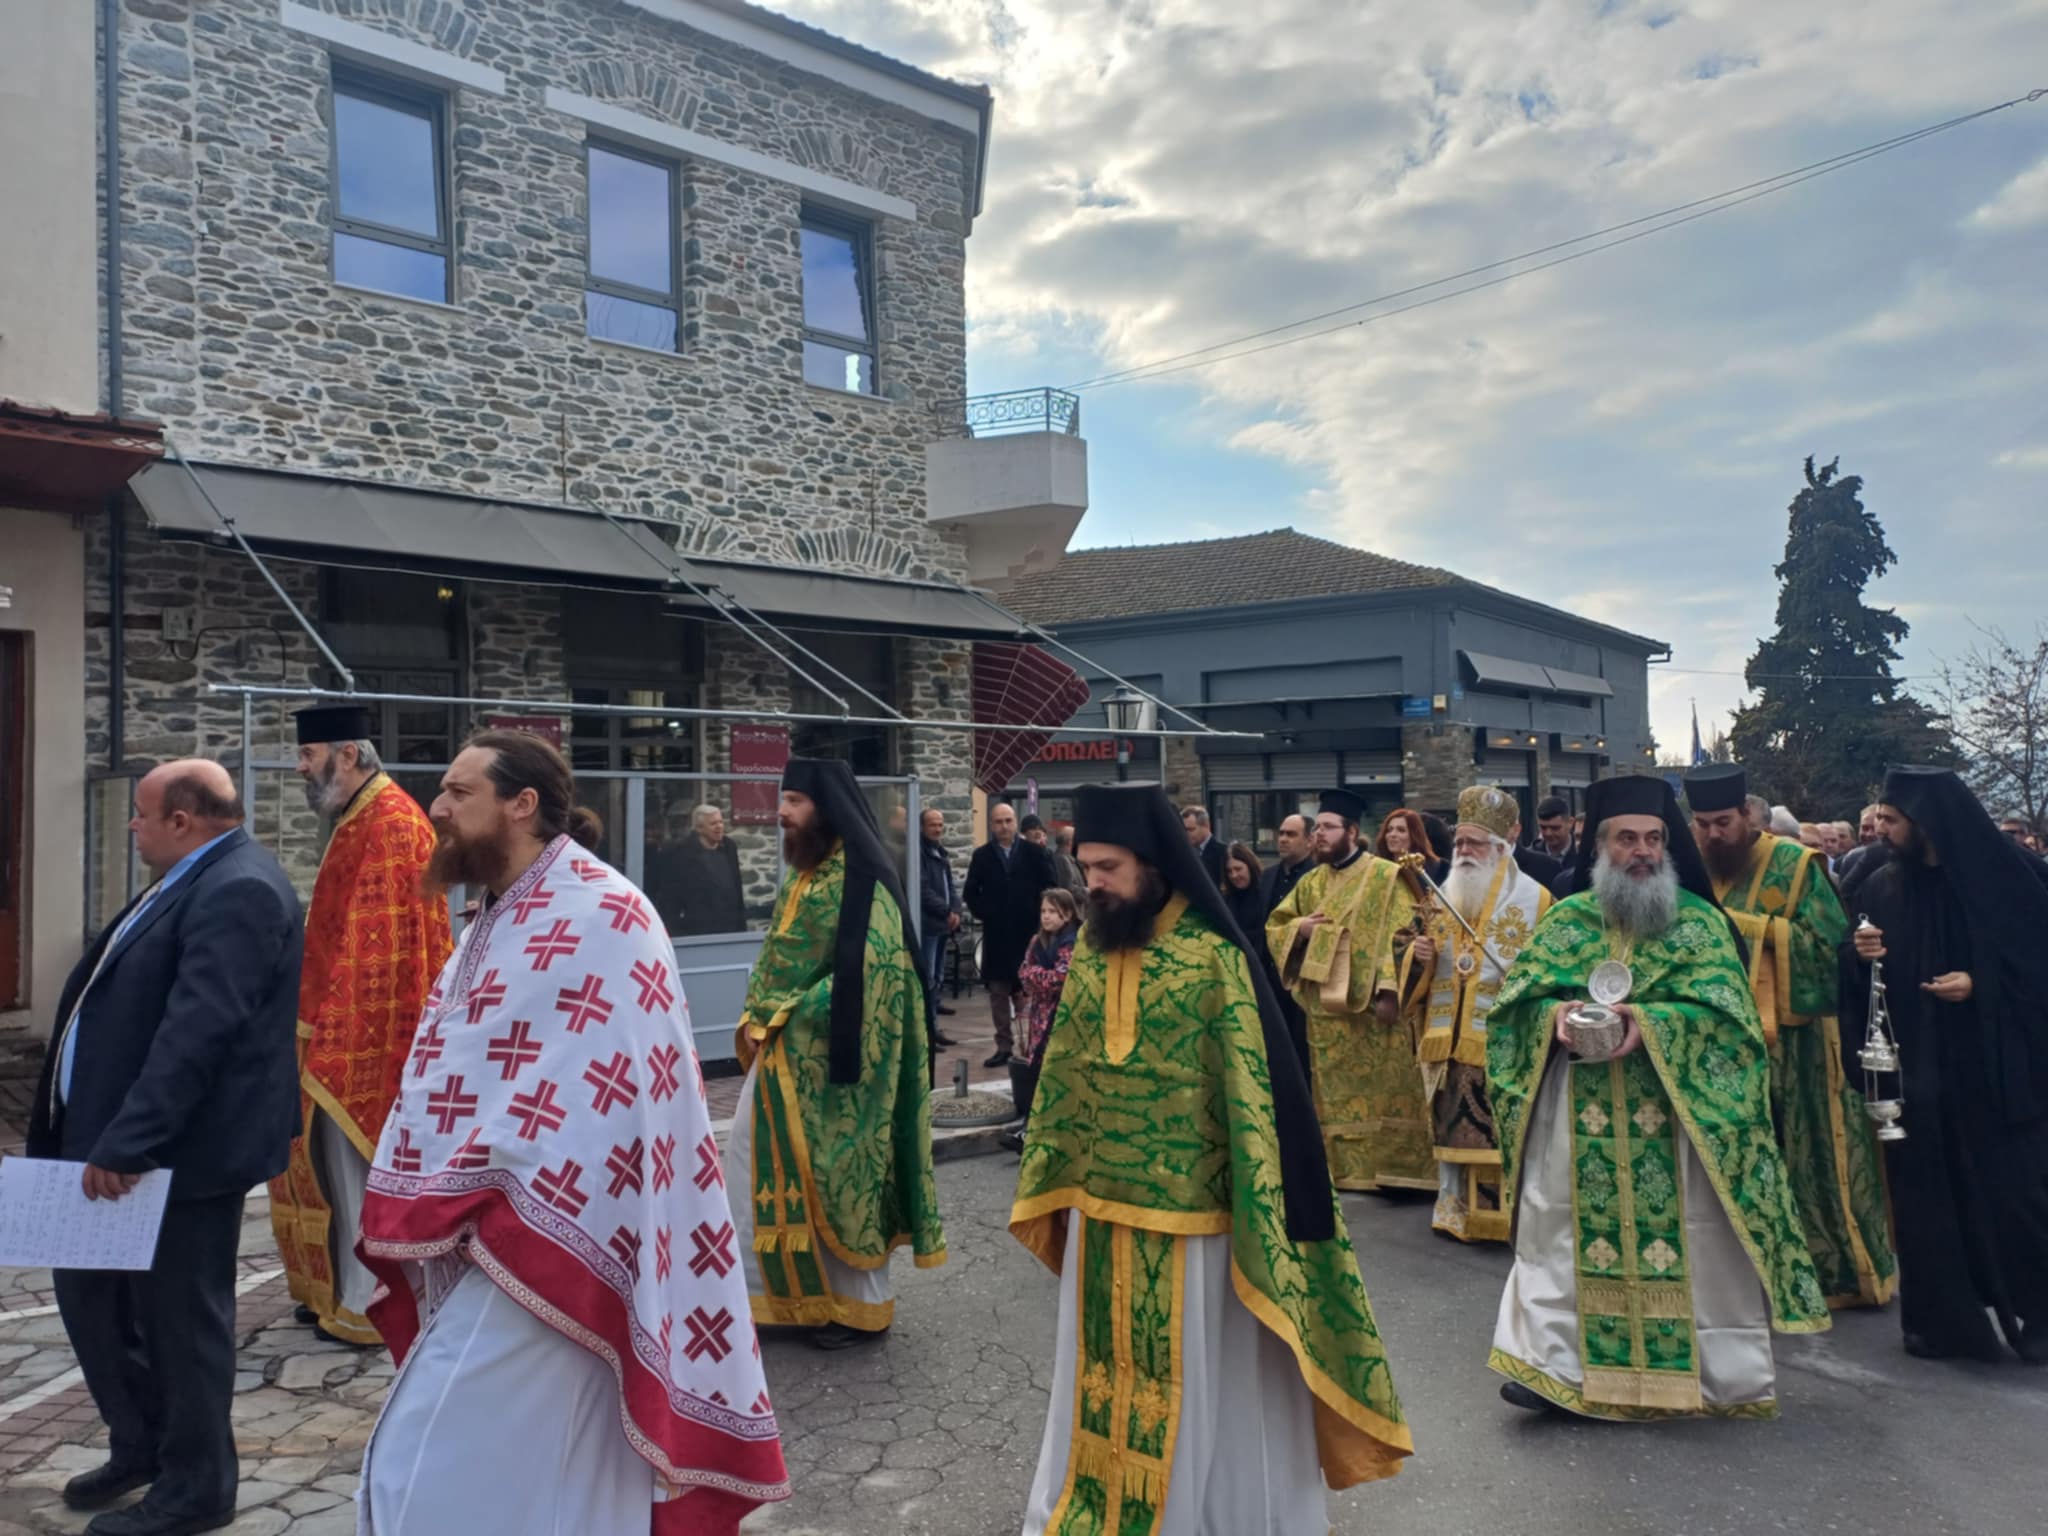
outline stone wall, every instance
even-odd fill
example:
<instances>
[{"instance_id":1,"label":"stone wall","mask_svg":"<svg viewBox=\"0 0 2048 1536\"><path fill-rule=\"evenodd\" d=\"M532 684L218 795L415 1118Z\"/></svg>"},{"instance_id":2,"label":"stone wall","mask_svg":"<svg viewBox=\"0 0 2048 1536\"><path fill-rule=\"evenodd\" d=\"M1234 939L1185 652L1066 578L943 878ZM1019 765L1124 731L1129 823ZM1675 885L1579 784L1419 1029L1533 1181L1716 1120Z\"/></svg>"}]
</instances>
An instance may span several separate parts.
<instances>
[{"instance_id":1,"label":"stone wall","mask_svg":"<svg viewBox=\"0 0 2048 1536\"><path fill-rule=\"evenodd\" d=\"M1472 732L1467 726L1410 722L1402 725L1403 787L1404 804L1414 808L1435 810L1455 807L1458 795L1475 780L1472 758Z\"/></svg>"},{"instance_id":2,"label":"stone wall","mask_svg":"<svg viewBox=\"0 0 2048 1536\"><path fill-rule=\"evenodd\" d=\"M1192 737L1168 737L1162 739L1162 779L1166 793L1177 807L1205 802L1204 780L1195 742Z\"/></svg>"},{"instance_id":3,"label":"stone wall","mask_svg":"<svg viewBox=\"0 0 2048 1536\"><path fill-rule=\"evenodd\" d=\"M282 26L275 0L124 0L120 33L127 405L161 420L189 456L636 512L679 522L686 549L917 576L961 576L963 548L924 520L923 459L932 403L964 395L964 188L973 166L968 138L921 117L612 0L323 0L322 10L505 73L509 93L450 92L455 302L430 305L345 289L331 280L330 61L326 45ZM800 191L793 185L701 160L683 162L683 346L672 355L590 341L583 330L587 254L584 125L544 105L551 85L911 201L917 218L876 220L880 399L815 388L801 380Z\"/></svg>"}]
</instances>

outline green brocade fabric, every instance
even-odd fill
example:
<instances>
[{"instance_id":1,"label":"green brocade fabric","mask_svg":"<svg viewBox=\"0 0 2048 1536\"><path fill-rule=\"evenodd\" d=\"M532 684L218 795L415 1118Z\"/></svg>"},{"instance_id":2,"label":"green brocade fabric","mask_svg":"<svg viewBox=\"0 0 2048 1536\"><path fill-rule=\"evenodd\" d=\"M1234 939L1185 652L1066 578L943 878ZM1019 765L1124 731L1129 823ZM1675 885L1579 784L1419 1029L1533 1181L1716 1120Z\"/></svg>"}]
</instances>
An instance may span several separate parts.
<instances>
[{"instance_id":1,"label":"green brocade fabric","mask_svg":"<svg viewBox=\"0 0 2048 1536\"><path fill-rule=\"evenodd\" d=\"M1162 915L1162 929L1143 952L1113 959L1079 939L1047 1047L1023 1153L1011 1231L1056 1272L1064 1261L1065 1222L1087 1217L1084 1253L1107 1247L1108 1229L1181 1236L1230 1234L1234 1288L1240 1301L1290 1348L1317 1403L1318 1439L1326 1481L1335 1488L1391 1473L1413 1446L1340 1209L1333 1240L1298 1244L1287 1238L1269 1073L1257 1005L1243 951L1219 935L1204 917L1177 899ZM1113 1000L1112 974L1138 966L1130 1017ZM1085 1414L1077 1440L1088 1438Z\"/></svg>"},{"instance_id":2,"label":"green brocade fabric","mask_svg":"<svg viewBox=\"0 0 2048 1536\"><path fill-rule=\"evenodd\" d=\"M1733 883L1721 898L1726 908L1764 921L1773 950L1789 938L1788 956L1764 955L1756 963L1772 966L1774 979L1789 972L1789 1005L1781 1005L1777 1038L1771 1046L1773 1107L1806 1239L1830 1306L1883 1305L1897 1288L1897 1262L1891 1246L1881 1159L1863 1097L1844 1074L1837 1013L1839 989L1838 948L1848 935L1849 919L1814 853L1794 840L1764 835L1757 840L1761 866Z\"/></svg>"},{"instance_id":3,"label":"green brocade fabric","mask_svg":"<svg viewBox=\"0 0 2048 1536\"><path fill-rule=\"evenodd\" d=\"M841 1086L827 1080L834 951L845 874L844 853L836 849L814 872L790 874L778 895L773 922L750 976L738 1038L741 1060L761 1062L754 1102L754 1190L758 1250L804 1254L813 1231L836 1257L858 1269L879 1268L895 1246L910 1242L921 1265L943 1262L944 1243L933 1178L927 1051L922 995L895 900L885 888L876 888L868 930L859 1081ZM784 1266L763 1265L773 1288Z\"/></svg>"},{"instance_id":4,"label":"green brocade fabric","mask_svg":"<svg viewBox=\"0 0 2048 1536\"><path fill-rule=\"evenodd\" d=\"M1311 1088L1333 1181L1341 1189L1405 1188L1435 1192L1438 1182L1429 1104L1417 1063L1416 1048L1405 1021L1383 1022L1372 1009L1376 993L1397 987L1396 936L1414 920L1414 903L1393 862L1367 855L1341 871L1320 865L1307 873L1268 919L1265 938L1277 968L1287 977L1299 919L1320 912L1332 914L1332 921L1317 928L1298 960L1292 993L1305 1014ZM1349 934L1349 953L1338 956L1334 942L1340 931Z\"/></svg>"},{"instance_id":5,"label":"green brocade fabric","mask_svg":"<svg viewBox=\"0 0 2048 1536\"><path fill-rule=\"evenodd\" d=\"M1682 1124L1767 1295L1774 1327L1783 1332L1818 1332L1830 1326L1828 1308L1805 1242L1784 1162L1774 1139L1769 1100L1770 1065L1753 997L1726 919L1712 904L1681 890L1677 920L1663 935L1636 944L1628 960L1635 980L1630 1002L1642 1024L1644 1048L1670 1110ZM1553 1014L1557 1004L1584 1000L1591 968L1610 955L1597 897L1584 892L1554 905L1511 968L1489 1020L1488 1087L1499 1130L1506 1189L1516 1189L1530 1114L1553 1044ZM1574 1072L1608 1073L1606 1063L1576 1066Z\"/></svg>"}]
</instances>

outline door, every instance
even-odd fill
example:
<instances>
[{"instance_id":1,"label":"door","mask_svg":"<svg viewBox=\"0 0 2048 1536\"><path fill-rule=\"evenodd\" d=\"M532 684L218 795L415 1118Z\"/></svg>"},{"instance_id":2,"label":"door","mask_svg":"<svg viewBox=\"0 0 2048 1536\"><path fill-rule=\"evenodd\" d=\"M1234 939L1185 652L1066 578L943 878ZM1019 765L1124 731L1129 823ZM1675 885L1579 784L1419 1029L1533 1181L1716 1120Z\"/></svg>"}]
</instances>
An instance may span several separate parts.
<instances>
[{"instance_id":1,"label":"door","mask_svg":"<svg viewBox=\"0 0 2048 1536\"><path fill-rule=\"evenodd\" d=\"M26 920L29 802L27 732L30 716L28 708L28 636L20 632L0 632L0 1011L27 1007Z\"/></svg>"}]
</instances>

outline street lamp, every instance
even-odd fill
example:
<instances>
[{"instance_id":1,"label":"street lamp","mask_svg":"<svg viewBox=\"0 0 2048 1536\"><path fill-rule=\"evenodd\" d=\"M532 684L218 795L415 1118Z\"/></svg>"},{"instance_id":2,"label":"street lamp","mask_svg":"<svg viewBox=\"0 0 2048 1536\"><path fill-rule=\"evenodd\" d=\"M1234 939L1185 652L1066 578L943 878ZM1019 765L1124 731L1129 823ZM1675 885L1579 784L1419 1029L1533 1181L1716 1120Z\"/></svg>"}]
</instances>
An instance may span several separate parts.
<instances>
[{"instance_id":1,"label":"street lamp","mask_svg":"<svg viewBox=\"0 0 2048 1536\"><path fill-rule=\"evenodd\" d=\"M1120 684L1104 701L1105 715L1115 740L1119 783L1127 781L1130 756L1130 744L1125 733L1141 729L1147 712L1148 701L1128 684Z\"/></svg>"}]
</instances>

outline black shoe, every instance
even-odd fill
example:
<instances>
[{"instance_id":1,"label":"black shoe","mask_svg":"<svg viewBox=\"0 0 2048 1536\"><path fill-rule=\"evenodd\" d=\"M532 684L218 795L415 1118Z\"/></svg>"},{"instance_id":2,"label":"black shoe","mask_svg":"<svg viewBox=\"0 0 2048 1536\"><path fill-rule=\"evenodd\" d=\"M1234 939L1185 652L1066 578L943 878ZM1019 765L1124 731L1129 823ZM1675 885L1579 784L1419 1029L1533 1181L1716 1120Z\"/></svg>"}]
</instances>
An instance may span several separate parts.
<instances>
[{"instance_id":1,"label":"black shoe","mask_svg":"<svg viewBox=\"0 0 2048 1536\"><path fill-rule=\"evenodd\" d=\"M831 1323L817 1329L811 1336L811 1341L816 1348L828 1351L839 1351L878 1341L885 1337L887 1330L872 1331L858 1330L841 1323Z\"/></svg>"},{"instance_id":2,"label":"black shoe","mask_svg":"<svg viewBox=\"0 0 2048 1536\"><path fill-rule=\"evenodd\" d=\"M123 1468L110 1461L101 1467L75 1476L63 1487L62 1496L63 1503L72 1509L84 1511L102 1509L137 1488L146 1486L157 1477L156 1469L143 1467Z\"/></svg>"},{"instance_id":3,"label":"black shoe","mask_svg":"<svg viewBox=\"0 0 2048 1536\"><path fill-rule=\"evenodd\" d=\"M1554 1406L1546 1399L1532 1390L1518 1383L1510 1381L1502 1384L1499 1391L1502 1400L1519 1409L1534 1412L1547 1412Z\"/></svg>"},{"instance_id":4,"label":"black shoe","mask_svg":"<svg viewBox=\"0 0 2048 1536\"><path fill-rule=\"evenodd\" d=\"M1024 1148L1024 1137L1021 1132L1011 1131L1002 1133L998 1138L999 1143L1004 1149L1021 1155Z\"/></svg>"},{"instance_id":5,"label":"black shoe","mask_svg":"<svg viewBox=\"0 0 2048 1536\"><path fill-rule=\"evenodd\" d=\"M959 1042L943 1033L934 1032L931 1037L931 1044L938 1048L951 1048L957 1046Z\"/></svg>"},{"instance_id":6,"label":"black shoe","mask_svg":"<svg viewBox=\"0 0 2048 1536\"><path fill-rule=\"evenodd\" d=\"M296 1322L303 1325L316 1326L319 1321L318 1315L310 1306L302 1304L296 1307L293 1314Z\"/></svg>"},{"instance_id":7,"label":"black shoe","mask_svg":"<svg viewBox=\"0 0 2048 1536\"><path fill-rule=\"evenodd\" d=\"M936 1013L942 1016L955 1016L956 1010L942 1003L936 1005L935 1009Z\"/></svg>"},{"instance_id":8,"label":"black shoe","mask_svg":"<svg viewBox=\"0 0 2048 1536\"><path fill-rule=\"evenodd\" d=\"M987 1068L995 1068L1004 1066L1010 1063L1013 1058L1010 1051L999 1048L996 1052L984 1061L983 1066Z\"/></svg>"},{"instance_id":9,"label":"black shoe","mask_svg":"<svg viewBox=\"0 0 2048 1536\"><path fill-rule=\"evenodd\" d=\"M1956 1351L1934 1344L1921 1334L1907 1332L1903 1341L1905 1352L1916 1358L1934 1360L1954 1358Z\"/></svg>"},{"instance_id":10,"label":"black shoe","mask_svg":"<svg viewBox=\"0 0 2048 1536\"><path fill-rule=\"evenodd\" d=\"M209 1515L193 1515L173 1513L151 1508L146 1499L135 1505L97 1515L86 1527L86 1536L181 1536L219 1529L232 1523L237 1515L234 1507Z\"/></svg>"}]
</instances>

